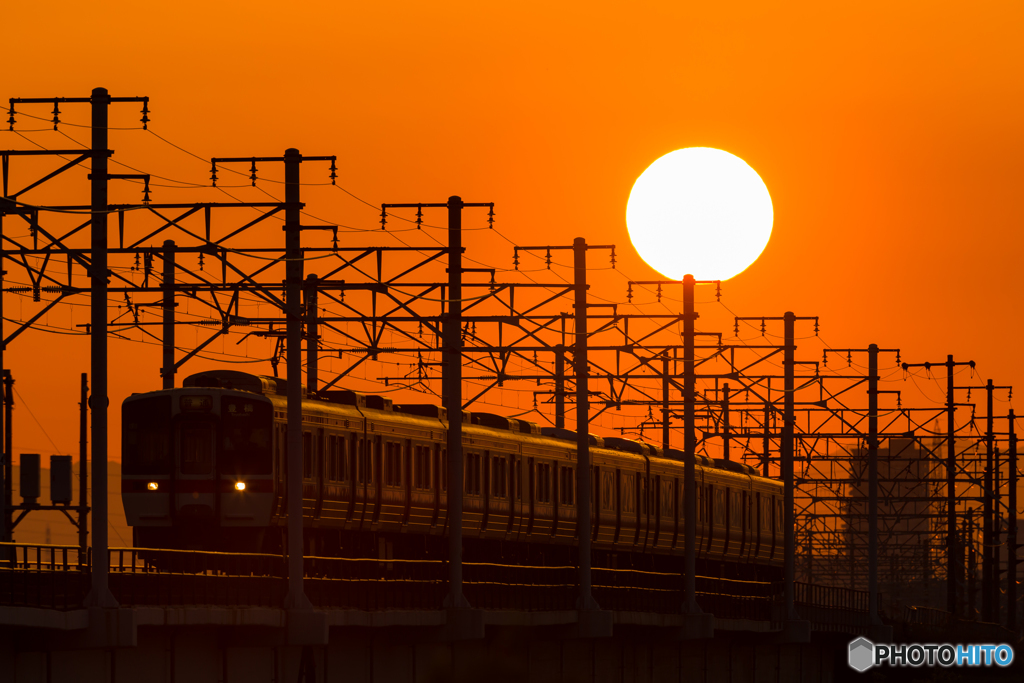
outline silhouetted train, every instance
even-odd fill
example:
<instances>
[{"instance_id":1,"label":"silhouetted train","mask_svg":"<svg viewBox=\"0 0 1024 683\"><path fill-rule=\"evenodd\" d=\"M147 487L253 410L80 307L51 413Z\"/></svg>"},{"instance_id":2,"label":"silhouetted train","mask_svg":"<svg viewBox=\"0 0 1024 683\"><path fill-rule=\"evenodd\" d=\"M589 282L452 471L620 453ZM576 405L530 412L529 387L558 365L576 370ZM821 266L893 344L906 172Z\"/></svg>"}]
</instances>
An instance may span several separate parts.
<instances>
[{"instance_id":1,"label":"silhouetted train","mask_svg":"<svg viewBox=\"0 0 1024 683\"><path fill-rule=\"evenodd\" d=\"M286 380L226 370L194 374L179 388L132 395L123 402L122 499L136 547L281 552L286 521L284 476L287 423ZM390 398L347 391L324 391L314 400L303 390L303 513L307 554L335 556L444 557L446 552L447 468L445 408L427 404L392 405ZM486 413L463 413L465 559L543 562L572 562L576 530L576 432ZM597 561L612 566L674 566L684 553L683 453L629 440L591 436L593 541ZM698 559L703 570L728 568L732 575L774 577L782 563L782 485L739 462L696 457Z\"/></svg>"}]
</instances>

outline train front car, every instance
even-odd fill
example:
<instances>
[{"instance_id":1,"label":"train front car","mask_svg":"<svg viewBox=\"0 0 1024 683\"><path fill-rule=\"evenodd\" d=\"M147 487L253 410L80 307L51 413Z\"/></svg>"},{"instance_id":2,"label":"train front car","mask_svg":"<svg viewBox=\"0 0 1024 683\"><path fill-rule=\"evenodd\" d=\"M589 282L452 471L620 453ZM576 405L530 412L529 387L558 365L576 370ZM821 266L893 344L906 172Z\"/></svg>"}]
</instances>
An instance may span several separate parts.
<instances>
[{"instance_id":1,"label":"train front car","mask_svg":"<svg viewBox=\"0 0 1024 683\"><path fill-rule=\"evenodd\" d=\"M135 547L195 549L225 551L249 551L259 547L270 521L274 496L272 436L273 406L269 399L244 387L207 386L209 375L199 375L186 379L186 387L134 395L125 400L122 407L122 499L128 524L132 526Z\"/></svg>"}]
</instances>

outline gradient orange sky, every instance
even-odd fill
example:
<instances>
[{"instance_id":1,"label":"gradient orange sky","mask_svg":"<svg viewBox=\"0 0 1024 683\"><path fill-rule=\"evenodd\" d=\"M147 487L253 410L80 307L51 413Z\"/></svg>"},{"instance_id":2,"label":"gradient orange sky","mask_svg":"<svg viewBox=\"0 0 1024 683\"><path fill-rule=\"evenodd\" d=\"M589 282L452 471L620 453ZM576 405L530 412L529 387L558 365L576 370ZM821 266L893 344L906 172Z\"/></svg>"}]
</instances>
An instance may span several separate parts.
<instances>
[{"instance_id":1,"label":"gradient orange sky","mask_svg":"<svg viewBox=\"0 0 1024 683\"><path fill-rule=\"evenodd\" d=\"M658 277L629 247L624 208L634 179L654 160L677 147L711 146L737 154L759 172L773 196L776 226L770 243L756 264L724 286L725 304L742 315L819 315L824 339L833 347L900 347L906 362L943 361L948 353L978 362L977 385L989 378L1024 389L1024 362L1016 348L1024 326L1018 310L1024 144L1020 115L1024 101L1023 7L1018 3L862 3L845 7L808 3L710 3L690 8L678 3L357 3L307 2L298 7L266 2L97 3L21 3L5 8L5 66L0 97L82 96L101 85L115 95L149 95L153 130L202 157L276 155L288 147L339 157L339 184L369 202L443 201L450 195L497 203L498 227L518 243L570 243L574 237L619 245L619 268L635 280ZM27 334L6 353L20 393L63 452L77 453L78 373L88 370L88 348L84 338ZM205 183L209 167L139 131L112 136L116 159L153 173ZM111 355L126 366L111 375L112 421L125 395L158 387L158 349L123 351L115 343ZM339 192L309 192L309 210L332 220L374 228L377 213ZM57 452L23 411L18 412L14 452ZM510 245L482 234L471 239L470 256L511 266ZM211 201L212 195L156 188L156 201ZM732 321L720 311L702 314L703 329L730 330ZM135 105L122 105L114 121L133 126L139 115ZM68 145L50 132L27 134L48 147ZM67 106L62 118L86 124L87 109ZM2 148L27 148L26 140L0 132ZM83 180L67 201L85 202L89 192ZM623 279L603 283L622 298ZM304 181L322 171L304 166ZM65 129L82 141L87 131ZM927 395L942 400L940 384ZM188 365L178 379L203 366ZM806 356L821 357L819 343Z\"/></svg>"}]
</instances>

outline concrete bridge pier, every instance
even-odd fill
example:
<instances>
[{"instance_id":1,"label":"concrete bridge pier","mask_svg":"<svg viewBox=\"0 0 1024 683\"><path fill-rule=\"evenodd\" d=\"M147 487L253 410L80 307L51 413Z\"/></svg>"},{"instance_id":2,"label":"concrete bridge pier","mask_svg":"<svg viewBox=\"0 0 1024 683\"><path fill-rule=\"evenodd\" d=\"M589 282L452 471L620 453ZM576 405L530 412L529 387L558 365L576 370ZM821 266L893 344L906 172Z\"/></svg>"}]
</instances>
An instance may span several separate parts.
<instances>
[{"instance_id":1,"label":"concrete bridge pier","mask_svg":"<svg viewBox=\"0 0 1024 683\"><path fill-rule=\"evenodd\" d=\"M679 640L668 633L661 639L638 634L594 639L565 637L543 628L487 627L485 638L455 641L427 636L426 632L400 627L377 628L331 627L327 644L311 645L287 644L287 630L250 626L181 626L139 626L136 647L82 647L71 638L31 629L14 634L6 627L0 639L0 683L293 683L297 681L361 683L523 682L610 683L710 683L720 681L755 681L760 683L827 682L834 680L838 655L845 651L846 642L775 643L765 634L747 633L717 634L715 640Z\"/></svg>"}]
</instances>

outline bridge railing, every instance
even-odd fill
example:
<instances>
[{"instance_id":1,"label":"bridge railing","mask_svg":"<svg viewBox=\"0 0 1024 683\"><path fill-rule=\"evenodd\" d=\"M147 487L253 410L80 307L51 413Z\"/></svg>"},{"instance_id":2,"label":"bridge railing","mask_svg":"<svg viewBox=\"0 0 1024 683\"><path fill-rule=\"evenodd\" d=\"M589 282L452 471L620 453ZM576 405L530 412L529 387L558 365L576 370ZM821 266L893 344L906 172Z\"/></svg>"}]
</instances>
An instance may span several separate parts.
<instances>
[{"instance_id":1,"label":"bridge railing","mask_svg":"<svg viewBox=\"0 0 1024 683\"><path fill-rule=\"evenodd\" d=\"M794 604L800 616L811 621L815 630L832 631L846 631L851 629L869 626L869 591L799 582L794 583ZM781 582L776 587L780 600L783 594ZM778 619L783 616L779 612Z\"/></svg>"},{"instance_id":2,"label":"bridge railing","mask_svg":"<svg viewBox=\"0 0 1024 683\"><path fill-rule=\"evenodd\" d=\"M278 607L285 602L287 568L285 558L280 555L138 548L110 548L109 580L112 592L123 605L201 605ZM327 609L388 610L439 610L447 592L448 564L442 560L306 557L304 586L314 605ZM73 546L30 544L0 544L0 604L70 609L80 607L89 587L90 555ZM528 566L466 562L463 570L465 595L478 608L535 611L572 610L576 605L578 570L575 566ZM593 568L594 599L606 610L678 614L682 602L683 580L680 574L629 569ZM777 622L782 621L782 584L775 583L697 576L697 601L703 610L723 619L746 619ZM803 618L812 620L816 628L837 630L867 624L867 592L796 582L795 603Z\"/></svg>"},{"instance_id":3,"label":"bridge railing","mask_svg":"<svg viewBox=\"0 0 1024 683\"><path fill-rule=\"evenodd\" d=\"M30 544L0 543L0 604L63 610L75 609L81 606L89 588L91 551L82 552L78 546L68 546L45 544Z\"/></svg>"}]
</instances>

